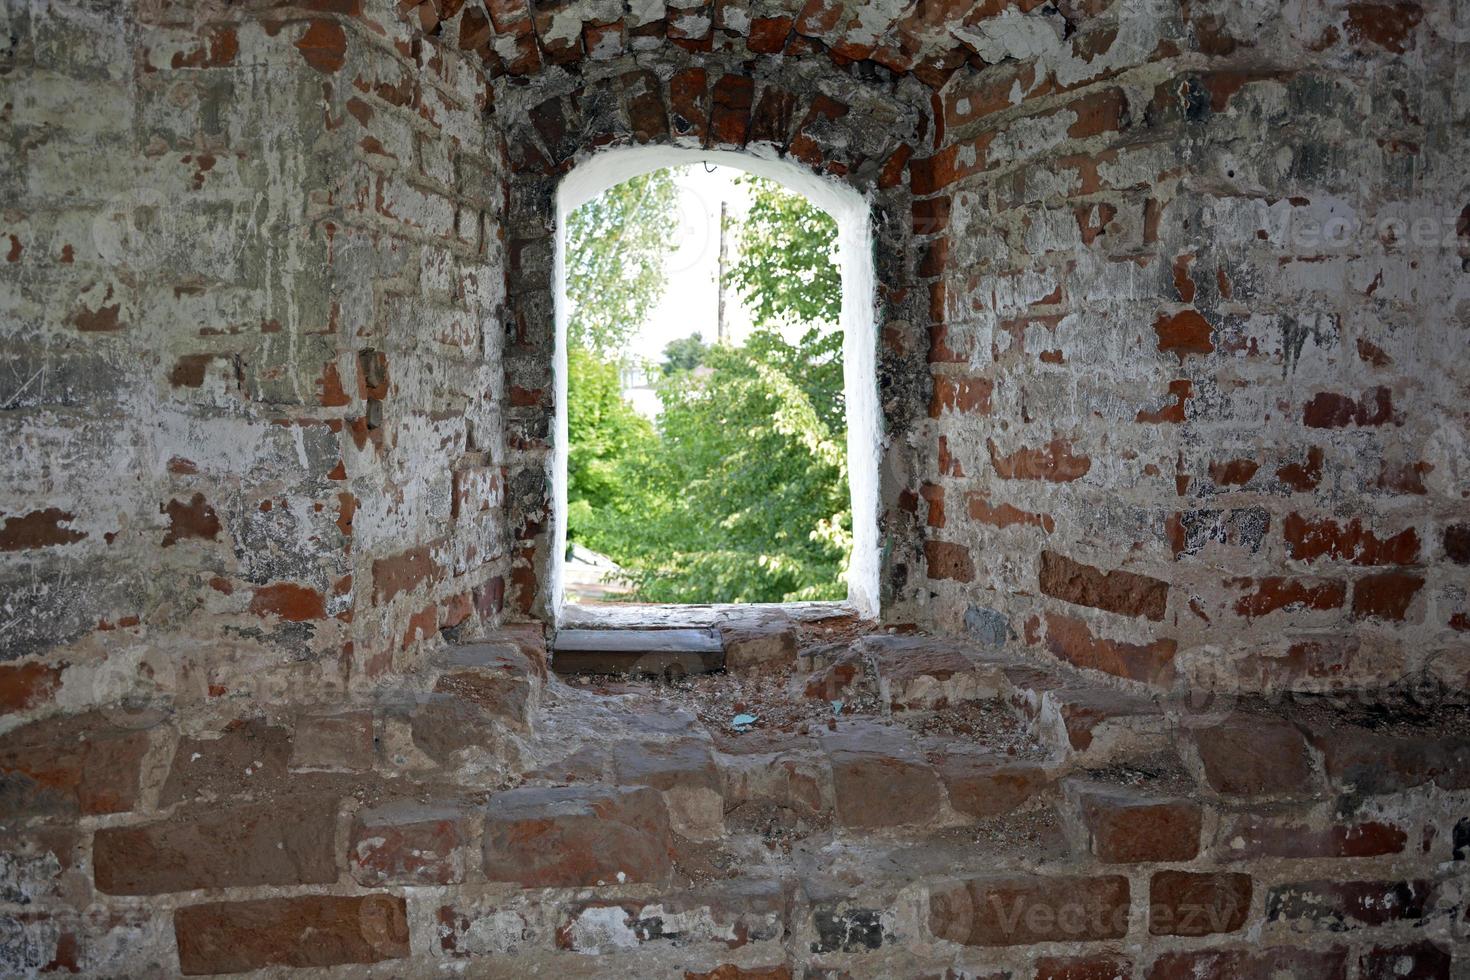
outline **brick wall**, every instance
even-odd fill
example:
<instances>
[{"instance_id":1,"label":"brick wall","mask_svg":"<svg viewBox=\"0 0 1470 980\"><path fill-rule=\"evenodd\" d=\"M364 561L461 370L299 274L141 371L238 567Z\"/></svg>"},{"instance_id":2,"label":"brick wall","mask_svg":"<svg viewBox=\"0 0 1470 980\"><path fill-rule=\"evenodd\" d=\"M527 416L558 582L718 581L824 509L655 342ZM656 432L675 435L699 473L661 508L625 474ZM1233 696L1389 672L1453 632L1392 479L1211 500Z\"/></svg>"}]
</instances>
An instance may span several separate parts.
<instances>
[{"instance_id":1,"label":"brick wall","mask_svg":"<svg viewBox=\"0 0 1470 980\"><path fill-rule=\"evenodd\" d=\"M1146 1L861 9L851 4L532 5L435 2L238 11L182 5L43 4L6 11L5 139L3 424L10 429L0 520L7 700L82 705L138 687L209 698L261 684L329 689L409 667L438 632L546 611L552 417L552 199L558 176L601 147L654 142L778 155L868 193L878 242L884 614L1160 686L1223 681L1251 688L1373 682L1427 671L1463 687L1467 667L1464 370L1450 358L1464 323L1465 187L1453 174L1465 113L1457 78L1455 11L1415 3L1175 4Z\"/></svg>"},{"instance_id":2,"label":"brick wall","mask_svg":"<svg viewBox=\"0 0 1470 980\"><path fill-rule=\"evenodd\" d=\"M453 25L407 25L379 4L347 16L284 6L267 10L165 3L100 5L61 2L6 6L2 131L6 143L0 281L6 342L0 369L0 419L8 448L0 484L0 681L9 709L104 701L136 690L188 700L282 693L303 701L411 663L425 639L499 617L504 587L502 373L504 154L480 61L454 44Z\"/></svg>"},{"instance_id":3,"label":"brick wall","mask_svg":"<svg viewBox=\"0 0 1470 980\"><path fill-rule=\"evenodd\" d=\"M1449 352L1463 349L1466 321L1464 152L1463 12L1416 3L1186 4L1121 3L1090 19L1064 24L1046 8L994 22L983 67L954 74L937 95L934 149L911 164L918 267L930 294L928 362L933 381L920 472L905 501L922 533L927 583L911 610L920 620L1155 686L1222 683L1254 688L1376 684L1425 673L1462 688L1467 674L1465 397L1470 378Z\"/></svg>"}]
</instances>

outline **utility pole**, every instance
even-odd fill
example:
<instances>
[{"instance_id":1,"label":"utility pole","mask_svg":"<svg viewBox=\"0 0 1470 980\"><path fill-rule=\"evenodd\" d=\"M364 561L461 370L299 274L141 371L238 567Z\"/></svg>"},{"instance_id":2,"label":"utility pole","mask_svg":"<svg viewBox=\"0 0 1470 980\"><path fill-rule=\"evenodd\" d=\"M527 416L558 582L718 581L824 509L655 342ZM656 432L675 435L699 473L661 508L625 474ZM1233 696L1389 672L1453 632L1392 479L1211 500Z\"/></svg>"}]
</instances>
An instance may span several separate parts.
<instances>
[{"instance_id":1,"label":"utility pole","mask_svg":"<svg viewBox=\"0 0 1470 980\"><path fill-rule=\"evenodd\" d=\"M726 311L725 280L727 257L726 232L728 202L722 200L720 217L717 284L718 297L717 314L717 343L723 344L725 340L725 325Z\"/></svg>"}]
</instances>

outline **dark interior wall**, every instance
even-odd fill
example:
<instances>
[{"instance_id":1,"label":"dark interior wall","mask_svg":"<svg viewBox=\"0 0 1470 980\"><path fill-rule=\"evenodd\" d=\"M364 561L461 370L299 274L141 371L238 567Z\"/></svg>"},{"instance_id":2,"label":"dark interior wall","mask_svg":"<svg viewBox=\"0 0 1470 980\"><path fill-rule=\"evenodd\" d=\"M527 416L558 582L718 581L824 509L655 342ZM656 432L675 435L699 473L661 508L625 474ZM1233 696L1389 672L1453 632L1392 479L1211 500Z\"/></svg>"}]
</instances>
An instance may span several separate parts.
<instances>
[{"instance_id":1,"label":"dark interior wall","mask_svg":"<svg viewBox=\"0 0 1470 980\"><path fill-rule=\"evenodd\" d=\"M479 60L383 9L318 14L291 7L49 3L5 6L4 86L0 295L4 296L1 424L7 449L0 485L0 671L9 710L55 699L75 705L155 688L189 699L272 691L303 700L413 663L415 652L442 627L466 629L498 618L506 566L502 514L501 362L503 151Z\"/></svg>"},{"instance_id":2,"label":"dark interior wall","mask_svg":"<svg viewBox=\"0 0 1470 980\"><path fill-rule=\"evenodd\" d=\"M1461 688L1467 673L1466 496L1467 194L1463 14L1443 4L1118 4L1070 35L1032 17L998 21L989 42L1016 58L954 76L938 97L943 129L936 153L912 166L916 223L930 228L923 263L932 294L929 358L934 381L920 480L909 502L923 522L928 584L919 619L994 643L1016 639L1043 654L1155 686L1220 683L1252 688L1379 684L1426 672Z\"/></svg>"}]
</instances>

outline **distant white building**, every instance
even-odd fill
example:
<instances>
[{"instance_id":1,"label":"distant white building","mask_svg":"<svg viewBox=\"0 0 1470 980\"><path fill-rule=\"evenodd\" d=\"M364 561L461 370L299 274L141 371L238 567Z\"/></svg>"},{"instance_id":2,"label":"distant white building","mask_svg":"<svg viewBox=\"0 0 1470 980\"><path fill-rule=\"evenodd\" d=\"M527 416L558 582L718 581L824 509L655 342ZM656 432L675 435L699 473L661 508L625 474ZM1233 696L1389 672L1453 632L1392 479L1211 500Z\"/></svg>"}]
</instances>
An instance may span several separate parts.
<instances>
[{"instance_id":1,"label":"distant white building","mask_svg":"<svg viewBox=\"0 0 1470 980\"><path fill-rule=\"evenodd\" d=\"M656 365L647 361L629 361L624 362L620 372L620 387L622 395L637 412L651 421L656 419L662 407L655 388L656 383L661 376L661 369Z\"/></svg>"}]
</instances>

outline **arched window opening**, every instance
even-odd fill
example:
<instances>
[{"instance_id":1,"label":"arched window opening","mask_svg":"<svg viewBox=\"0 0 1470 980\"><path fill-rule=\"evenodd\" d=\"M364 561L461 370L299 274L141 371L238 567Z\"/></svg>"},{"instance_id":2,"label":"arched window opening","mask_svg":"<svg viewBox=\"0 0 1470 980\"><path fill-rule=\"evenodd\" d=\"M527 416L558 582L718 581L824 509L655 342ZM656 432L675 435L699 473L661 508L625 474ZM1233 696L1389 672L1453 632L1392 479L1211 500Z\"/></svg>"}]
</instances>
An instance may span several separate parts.
<instances>
[{"instance_id":1,"label":"arched window opening","mask_svg":"<svg viewBox=\"0 0 1470 980\"><path fill-rule=\"evenodd\" d=\"M557 197L557 405L554 594L558 621L566 604L840 602L868 617L877 609L877 410L872 256L867 203L856 193L781 163L725 153L648 148L610 152L590 159L562 180Z\"/></svg>"}]
</instances>

